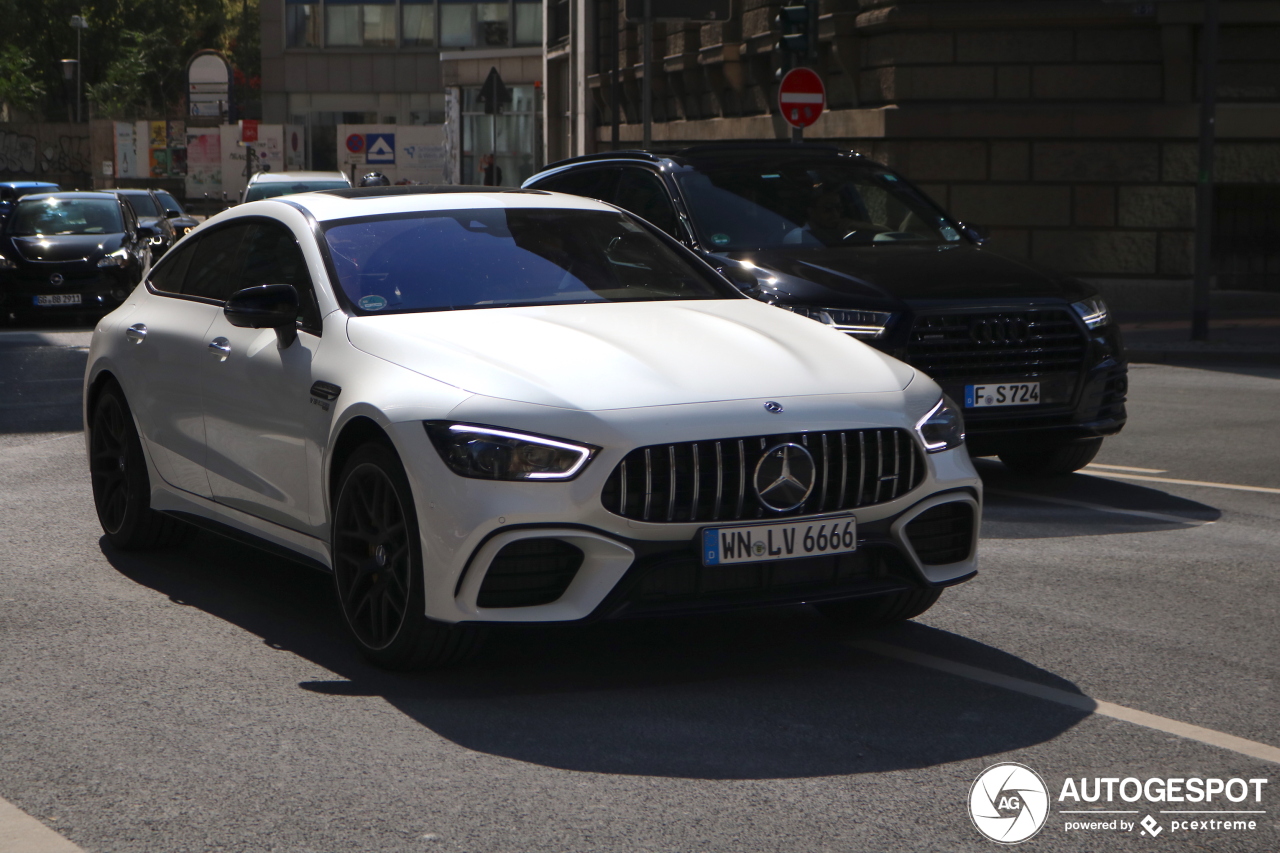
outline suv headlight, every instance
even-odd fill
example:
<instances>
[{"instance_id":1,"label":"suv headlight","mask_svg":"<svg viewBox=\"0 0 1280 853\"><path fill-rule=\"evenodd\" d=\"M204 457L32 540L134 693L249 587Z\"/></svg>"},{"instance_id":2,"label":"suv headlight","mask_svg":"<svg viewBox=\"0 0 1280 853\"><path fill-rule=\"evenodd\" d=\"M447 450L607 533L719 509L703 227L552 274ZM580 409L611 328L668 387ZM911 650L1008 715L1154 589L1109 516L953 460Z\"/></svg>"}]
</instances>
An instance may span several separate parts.
<instances>
[{"instance_id":1,"label":"suv headlight","mask_svg":"<svg viewBox=\"0 0 1280 853\"><path fill-rule=\"evenodd\" d=\"M97 266L99 268L117 267L122 268L128 266L130 262L130 258L126 249L122 248L111 253L98 261Z\"/></svg>"},{"instance_id":2,"label":"suv headlight","mask_svg":"<svg viewBox=\"0 0 1280 853\"><path fill-rule=\"evenodd\" d=\"M0 270L12 270L17 268L16 264L2 255L0 255Z\"/></svg>"},{"instance_id":3,"label":"suv headlight","mask_svg":"<svg viewBox=\"0 0 1280 853\"><path fill-rule=\"evenodd\" d=\"M852 309L826 308L798 305L781 305L777 306L831 326L854 337L875 339L883 336L894 316L892 313Z\"/></svg>"},{"instance_id":4,"label":"suv headlight","mask_svg":"<svg viewBox=\"0 0 1280 853\"><path fill-rule=\"evenodd\" d=\"M954 448L963 444L965 437L963 419L959 409L945 393L938 402L915 426L915 430L921 439L927 452L934 453Z\"/></svg>"},{"instance_id":5,"label":"suv headlight","mask_svg":"<svg viewBox=\"0 0 1280 853\"><path fill-rule=\"evenodd\" d=\"M599 448L548 437L471 424L430 421L424 423L428 435L447 466L455 473L463 477L491 480L533 481L562 481L572 479L582 470Z\"/></svg>"},{"instance_id":6,"label":"suv headlight","mask_svg":"<svg viewBox=\"0 0 1280 853\"><path fill-rule=\"evenodd\" d=\"M1109 322L1109 315L1107 307L1101 297L1094 296L1070 305L1082 319L1088 328L1092 330L1105 325Z\"/></svg>"}]
</instances>

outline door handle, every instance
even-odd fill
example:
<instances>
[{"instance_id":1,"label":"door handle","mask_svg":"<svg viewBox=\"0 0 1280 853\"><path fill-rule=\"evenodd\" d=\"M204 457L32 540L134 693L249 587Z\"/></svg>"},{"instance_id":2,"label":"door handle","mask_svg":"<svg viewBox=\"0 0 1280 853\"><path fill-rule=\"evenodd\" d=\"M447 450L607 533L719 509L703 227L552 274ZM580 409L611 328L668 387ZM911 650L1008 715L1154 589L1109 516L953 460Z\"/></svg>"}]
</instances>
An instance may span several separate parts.
<instances>
[{"instance_id":1,"label":"door handle","mask_svg":"<svg viewBox=\"0 0 1280 853\"><path fill-rule=\"evenodd\" d=\"M220 336L213 339L208 345L208 352L220 361L225 361L231 351L230 343L228 339Z\"/></svg>"},{"instance_id":2,"label":"door handle","mask_svg":"<svg viewBox=\"0 0 1280 853\"><path fill-rule=\"evenodd\" d=\"M141 344L147 335L147 328L145 324L140 323L136 323L126 329L125 335L128 341L134 344Z\"/></svg>"}]
</instances>

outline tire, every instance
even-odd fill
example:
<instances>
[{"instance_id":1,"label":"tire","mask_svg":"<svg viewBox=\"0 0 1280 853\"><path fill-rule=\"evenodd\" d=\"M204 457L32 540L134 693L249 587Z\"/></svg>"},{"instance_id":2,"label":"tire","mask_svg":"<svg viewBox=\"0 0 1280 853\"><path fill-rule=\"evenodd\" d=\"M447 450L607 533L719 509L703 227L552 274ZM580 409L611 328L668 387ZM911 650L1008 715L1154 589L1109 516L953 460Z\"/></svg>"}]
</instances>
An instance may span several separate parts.
<instances>
[{"instance_id":1,"label":"tire","mask_svg":"<svg viewBox=\"0 0 1280 853\"><path fill-rule=\"evenodd\" d=\"M396 453L385 444L371 443L358 448L345 464L335 500L331 536L335 589L348 631L365 657L379 667L398 671L439 667L459 662L477 651L482 634L478 626L446 624L425 616L424 574L418 521L408 480Z\"/></svg>"},{"instance_id":2,"label":"tire","mask_svg":"<svg viewBox=\"0 0 1280 853\"><path fill-rule=\"evenodd\" d=\"M1040 477L1066 475L1081 469L1094 459L1102 444L1103 438L1093 438L1084 441L1065 445L1053 446L1040 450L1029 452L1003 453L999 454L1000 461L1015 473L1026 476Z\"/></svg>"},{"instance_id":3,"label":"tire","mask_svg":"<svg viewBox=\"0 0 1280 853\"><path fill-rule=\"evenodd\" d=\"M181 521L151 509L149 476L138 433L122 390L113 380L100 391L95 401L89 425L90 473L95 507L106 538L113 546L122 550L143 550L177 545L189 540L195 529Z\"/></svg>"},{"instance_id":4,"label":"tire","mask_svg":"<svg viewBox=\"0 0 1280 853\"><path fill-rule=\"evenodd\" d=\"M926 588L866 598L816 604L816 609L824 616L842 626L867 630L911 619L921 615L937 602L941 594L941 588Z\"/></svg>"}]
</instances>

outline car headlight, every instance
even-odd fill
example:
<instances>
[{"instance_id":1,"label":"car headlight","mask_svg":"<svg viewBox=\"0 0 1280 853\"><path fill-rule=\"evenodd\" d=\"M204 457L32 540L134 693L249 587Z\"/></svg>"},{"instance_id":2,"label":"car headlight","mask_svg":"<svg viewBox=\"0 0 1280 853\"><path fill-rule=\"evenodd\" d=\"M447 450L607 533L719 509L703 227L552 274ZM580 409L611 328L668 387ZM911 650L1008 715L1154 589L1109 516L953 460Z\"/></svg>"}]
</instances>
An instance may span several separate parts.
<instances>
[{"instance_id":1,"label":"car headlight","mask_svg":"<svg viewBox=\"0 0 1280 853\"><path fill-rule=\"evenodd\" d=\"M851 309L827 308L798 305L778 305L782 308L834 327L837 330L858 338L876 339L883 336L894 316L891 312L881 312Z\"/></svg>"},{"instance_id":2,"label":"car headlight","mask_svg":"<svg viewBox=\"0 0 1280 853\"><path fill-rule=\"evenodd\" d=\"M1 255L0 256L0 270L12 270L17 268L17 265L12 261Z\"/></svg>"},{"instance_id":3,"label":"car headlight","mask_svg":"<svg viewBox=\"0 0 1280 853\"><path fill-rule=\"evenodd\" d=\"M104 268L117 267L122 268L128 266L130 262L130 258L126 249L122 248L107 255L96 263L98 268Z\"/></svg>"},{"instance_id":4,"label":"car headlight","mask_svg":"<svg viewBox=\"0 0 1280 853\"><path fill-rule=\"evenodd\" d=\"M959 409L945 393L938 402L915 426L915 430L920 437L927 452L934 453L954 448L963 444L965 437L963 419Z\"/></svg>"},{"instance_id":5,"label":"car headlight","mask_svg":"<svg viewBox=\"0 0 1280 853\"><path fill-rule=\"evenodd\" d=\"M194 226L183 226L182 231L183 236L189 233L193 230Z\"/></svg>"},{"instance_id":6,"label":"car headlight","mask_svg":"<svg viewBox=\"0 0 1280 853\"><path fill-rule=\"evenodd\" d=\"M447 466L458 475L474 479L529 481L562 481L574 478L600 448L553 438L470 424L431 421L424 424L429 437Z\"/></svg>"},{"instance_id":7,"label":"car headlight","mask_svg":"<svg viewBox=\"0 0 1280 853\"><path fill-rule=\"evenodd\" d=\"M153 245L162 245L165 241L164 235L156 235L149 238L150 243Z\"/></svg>"},{"instance_id":8,"label":"car headlight","mask_svg":"<svg viewBox=\"0 0 1280 853\"><path fill-rule=\"evenodd\" d=\"M1072 304L1072 308L1077 312L1089 329L1095 329L1105 325L1109 322L1109 313L1104 301L1098 296L1094 296Z\"/></svg>"}]
</instances>

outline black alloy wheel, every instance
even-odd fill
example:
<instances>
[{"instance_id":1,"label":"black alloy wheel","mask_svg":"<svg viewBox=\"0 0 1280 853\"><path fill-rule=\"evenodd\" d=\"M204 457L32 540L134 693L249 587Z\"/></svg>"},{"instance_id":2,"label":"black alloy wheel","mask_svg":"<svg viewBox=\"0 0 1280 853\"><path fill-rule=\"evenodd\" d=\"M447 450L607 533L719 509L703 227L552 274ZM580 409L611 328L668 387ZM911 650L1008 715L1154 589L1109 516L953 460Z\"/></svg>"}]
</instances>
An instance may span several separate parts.
<instances>
[{"instance_id":1,"label":"black alloy wheel","mask_svg":"<svg viewBox=\"0 0 1280 853\"><path fill-rule=\"evenodd\" d=\"M95 401L89 426L89 444L91 484L96 509L103 530L111 544L123 550L136 550L180 544L192 534L193 528L183 522L150 509L150 483L140 440L125 398L118 384L112 381L100 390Z\"/></svg>"},{"instance_id":2,"label":"black alloy wheel","mask_svg":"<svg viewBox=\"0 0 1280 853\"><path fill-rule=\"evenodd\" d=\"M346 463L335 503L332 527L332 548L335 588L348 628L365 656L381 667L402 670L444 665L464 658L476 648L480 633L475 626L453 626L425 617L424 579L418 523L408 480L393 449L376 442L359 448Z\"/></svg>"}]
</instances>

